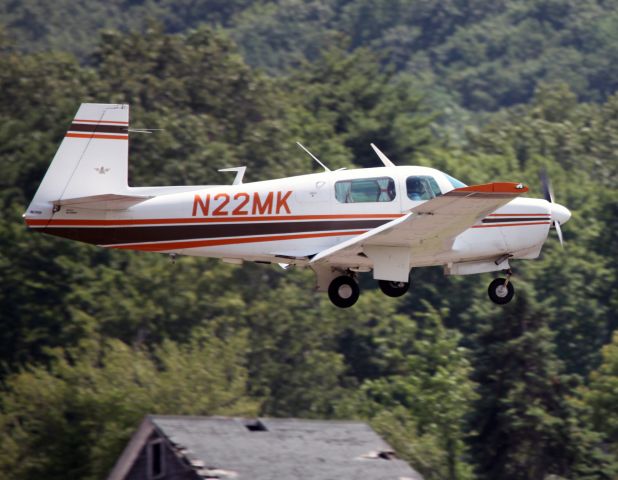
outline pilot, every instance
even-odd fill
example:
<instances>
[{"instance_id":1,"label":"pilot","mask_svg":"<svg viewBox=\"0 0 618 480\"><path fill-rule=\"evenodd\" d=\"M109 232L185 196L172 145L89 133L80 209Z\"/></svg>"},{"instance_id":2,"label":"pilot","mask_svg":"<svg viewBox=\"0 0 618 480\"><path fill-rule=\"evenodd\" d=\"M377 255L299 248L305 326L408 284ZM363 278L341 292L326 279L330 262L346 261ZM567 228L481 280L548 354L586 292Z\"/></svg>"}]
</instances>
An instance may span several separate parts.
<instances>
[{"instance_id":1,"label":"pilot","mask_svg":"<svg viewBox=\"0 0 618 480\"><path fill-rule=\"evenodd\" d=\"M428 199L427 191L422 180L417 178L408 178L406 184L408 197L412 200L416 201Z\"/></svg>"}]
</instances>

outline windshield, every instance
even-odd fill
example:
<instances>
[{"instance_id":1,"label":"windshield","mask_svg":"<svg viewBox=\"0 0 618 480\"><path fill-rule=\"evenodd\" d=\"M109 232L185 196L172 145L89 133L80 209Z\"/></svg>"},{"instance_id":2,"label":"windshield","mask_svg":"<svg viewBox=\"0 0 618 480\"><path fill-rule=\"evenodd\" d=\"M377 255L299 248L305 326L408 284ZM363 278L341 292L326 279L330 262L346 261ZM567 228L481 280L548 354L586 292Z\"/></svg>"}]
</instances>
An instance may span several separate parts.
<instances>
[{"instance_id":1,"label":"windshield","mask_svg":"<svg viewBox=\"0 0 618 480\"><path fill-rule=\"evenodd\" d=\"M464 183L447 174L445 174L445 176L450 183L451 183L454 188L460 188L468 186Z\"/></svg>"}]
</instances>

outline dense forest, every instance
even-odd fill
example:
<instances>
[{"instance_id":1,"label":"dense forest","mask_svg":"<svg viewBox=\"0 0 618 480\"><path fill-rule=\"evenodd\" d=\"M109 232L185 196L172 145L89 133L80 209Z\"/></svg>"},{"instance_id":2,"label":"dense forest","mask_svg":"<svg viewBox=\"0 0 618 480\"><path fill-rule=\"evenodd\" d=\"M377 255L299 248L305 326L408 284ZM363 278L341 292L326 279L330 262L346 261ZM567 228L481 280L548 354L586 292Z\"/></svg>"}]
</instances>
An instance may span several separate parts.
<instances>
[{"instance_id":1,"label":"dense forest","mask_svg":"<svg viewBox=\"0 0 618 480\"><path fill-rule=\"evenodd\" d=\"M0 369L0 479L103 479L145 413L250 415L367 420L425 479L618 479L618 241L618 8L613 1L538 0L500 1L476 0L204 0L144 0L84 1L0 0ZM236 266L210 260L108 250L27 232L21 217L81 102L129 102L133 127L163 129L150 135L130 134L130 184L135 185L230 183L218 168L245 165L251 181L312 172L317 168L294 144L300 139L333 168L379 166L368 143L376 142L396 163L434 166L470 184L504 180L526 182L532 198L542 196L538 172L548 170L558 201L571 209L574 218L564 227L564 250L552 232L539 260L513 263L518 296L502 308L489 302L485 289L492 275L445 277L441 268L414 269L410 293L398 299L384 297L369 277L360 279L365 291L354 308L339 311L324 294L314 293L312 272L251 264Z\"/></svg>"}]
</instances>

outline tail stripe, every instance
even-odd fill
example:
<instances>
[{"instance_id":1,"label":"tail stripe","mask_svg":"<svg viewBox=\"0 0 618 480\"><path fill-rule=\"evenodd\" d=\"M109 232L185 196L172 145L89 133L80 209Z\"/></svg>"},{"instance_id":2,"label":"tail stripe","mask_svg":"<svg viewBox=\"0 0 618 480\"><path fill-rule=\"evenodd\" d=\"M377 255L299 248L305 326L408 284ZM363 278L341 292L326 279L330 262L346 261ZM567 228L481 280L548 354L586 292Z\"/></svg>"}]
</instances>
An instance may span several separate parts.
<instances>
[{"instance_id":1,"label":"tail stripe","mask_svg":"<svg viewBox=\"0 0 618 480\"><path fill-rule=\"evenodd\" d=\"M64 137L75 138L82 138L91 139L89 138L98 139L102 139L123 140L128 140L128 135L105 135L93 134L85 133L87 134L73 133L67 133Z\"/></svg>"},{"instance_id":2,"label":"tail stripe","mask_svg":"<svg viewBox=\"0 0 618 480\"><path fill-rule=\"evenodd\" d=\"M110 125L98 125L86 124L72 123L69 129L69 132L88 132L105 133L124 134L128 133L128 126Z\"/></svg>"}]
</instances>

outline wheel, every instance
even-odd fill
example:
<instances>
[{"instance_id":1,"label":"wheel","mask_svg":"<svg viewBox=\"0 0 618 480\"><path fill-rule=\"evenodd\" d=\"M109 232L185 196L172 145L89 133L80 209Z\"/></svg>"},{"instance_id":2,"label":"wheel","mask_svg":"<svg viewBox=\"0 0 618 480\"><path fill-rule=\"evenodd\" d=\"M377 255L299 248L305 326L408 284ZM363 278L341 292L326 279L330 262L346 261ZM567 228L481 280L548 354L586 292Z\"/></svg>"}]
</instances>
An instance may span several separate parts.
<instances>
[{"instance_id":1,"label":"wheel","mask_svg":"<svg viewBox=\"0 0 618 480\"><path fill-rule=\"evenodd\" d=\"M488 294L490 298L493 302L497 304L502 305L509 303L512 299L514 295L514 288L512 282L509 281L507 285L505 286L506 279L502 278L497 278L491 282L488 288Z\"/></svg>"},{"instance_id":2,"label":"wheel","mask_svg":"<svg viewBox=\"0 0 618 480\"><path fill-rule=\"evenodd\" d=\"M408 291L410 284L407 282L401 282L380 280L379 279L378 283L381 290L385 295L392 297L399 297L403 295Z\"/></svg>"},{"instance_id":3,"label":"wheel","mask_svg":"<svg viewBox=\"0 0 618 480\"><path fill-rule=\"evenodd\" d=\"M329 297L332 303L338 307L342 308L346 308L350 307L356 303L359 297L360 291L358 285L354 279L348 276L338 276L329 284L328 293Z\"/></svg>"}]
</instances>

